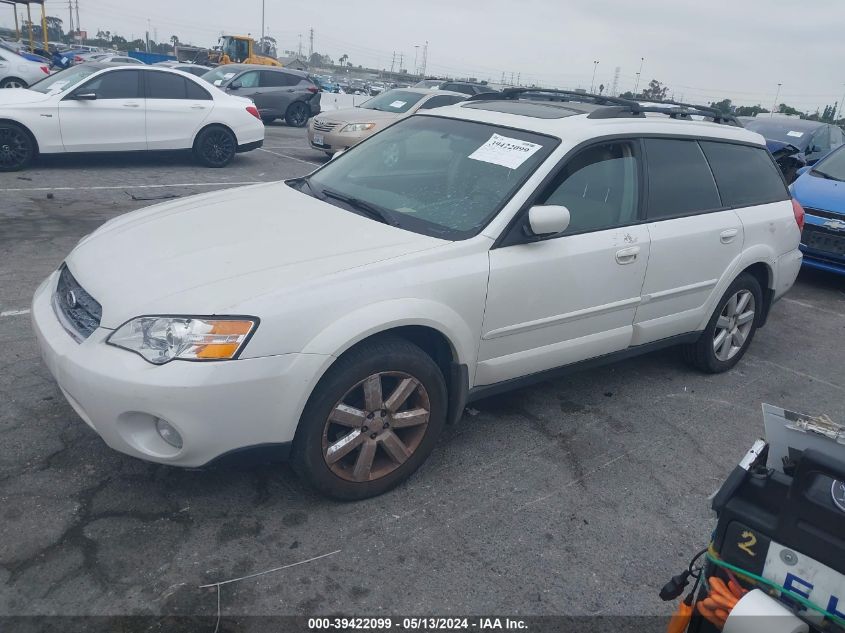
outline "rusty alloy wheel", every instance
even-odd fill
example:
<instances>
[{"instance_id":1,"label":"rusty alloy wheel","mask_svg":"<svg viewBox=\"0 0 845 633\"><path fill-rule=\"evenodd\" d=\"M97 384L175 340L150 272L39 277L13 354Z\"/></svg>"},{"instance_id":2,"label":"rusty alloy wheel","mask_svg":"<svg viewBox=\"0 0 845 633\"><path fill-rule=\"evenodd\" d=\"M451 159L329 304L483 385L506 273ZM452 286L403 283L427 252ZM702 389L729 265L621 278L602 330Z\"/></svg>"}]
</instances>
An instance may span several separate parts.
<instances>
[{"instance_id":1,"label":"rusty alloy wheel","mask_svg":"<svg viewBox=\"0 0 845 633\"><path fill-rule=\"evenodd\" d=\"M412 456L424 438L430 420L431 406L428 392L420 381L405 372L389 371L372 374L348 390L332 409L324 426L322 438L322 451L324 460L334 474L347 481L364 482L377 480L394 471Z\"/></svg>"}]
</instances>

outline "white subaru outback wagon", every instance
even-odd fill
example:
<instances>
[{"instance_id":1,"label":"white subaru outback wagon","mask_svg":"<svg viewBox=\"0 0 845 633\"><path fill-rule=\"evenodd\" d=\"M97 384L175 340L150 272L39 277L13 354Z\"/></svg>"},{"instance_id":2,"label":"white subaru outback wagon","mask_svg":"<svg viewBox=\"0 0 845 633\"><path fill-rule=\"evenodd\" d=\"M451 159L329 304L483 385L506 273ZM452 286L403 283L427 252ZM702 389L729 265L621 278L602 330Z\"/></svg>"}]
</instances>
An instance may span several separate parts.
<instances>
[{"instance_id":1,"label":"white subaru outback wagon","mask_svg":"<svg viewBox=\"0 0 845 633\"><path fill-rule=\"evenodd\" d=\"M792 199L761 137L711 110L644 106L634 102L573 93L511 90L412 116L382 131L303 178L212 193L154 206L115 218L82 240L35 293L32 311L35 331L46 362L71 406L112 448L142 459L194 468L236 449L273 444L317 490L337 498L356 499L382 493L410 475L429 455L443 426L460 416L467 402L559 372L669 345L683 345L688 361L705 372L727 371L741 359L774 302L792 286L802 262L799 244L804 212Z\"/></svg>"}]
</instances>

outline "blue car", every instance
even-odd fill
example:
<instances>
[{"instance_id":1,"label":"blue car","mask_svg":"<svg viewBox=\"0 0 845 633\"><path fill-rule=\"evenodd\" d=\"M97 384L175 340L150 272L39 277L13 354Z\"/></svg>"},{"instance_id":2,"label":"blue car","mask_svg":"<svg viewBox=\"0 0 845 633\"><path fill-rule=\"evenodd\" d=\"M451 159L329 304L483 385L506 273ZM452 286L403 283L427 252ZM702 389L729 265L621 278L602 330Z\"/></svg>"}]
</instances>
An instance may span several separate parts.
<instances>
[{"instance_id":1,"label":"blue car","mask_svg":"<svg viewBox=\"0 0 845 633\"><path fill-rule=\"evenodd\" d=\"M805 224L801 240L801 249L804 254L804 265L810 267L845 275L845 146L841 146L813 165L798 170L800 177L790 186L794 197L805 209Z\"/></svg>"}]
</instances>

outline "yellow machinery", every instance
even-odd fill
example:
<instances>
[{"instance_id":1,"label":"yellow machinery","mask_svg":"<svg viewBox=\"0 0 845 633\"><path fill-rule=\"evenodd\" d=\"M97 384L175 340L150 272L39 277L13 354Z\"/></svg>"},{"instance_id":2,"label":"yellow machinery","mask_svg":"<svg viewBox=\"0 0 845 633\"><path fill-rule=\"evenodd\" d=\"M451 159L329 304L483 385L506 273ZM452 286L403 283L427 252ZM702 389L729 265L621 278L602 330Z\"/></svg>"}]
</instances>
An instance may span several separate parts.
<instances>
[{"instance_id":1,"label":"yellow machinery","mask_svg":"<svg viewBox=\"0 0 845 633\"><path fill-rule=\"evenodd\" d=\"M254 39L248 36L222 35L218 42L218 46L208 52L208 61L213 64L246 63L273 66L282 66L282 64L274 58L256 53L256 45Z\"/></svg>"}]
</instances>

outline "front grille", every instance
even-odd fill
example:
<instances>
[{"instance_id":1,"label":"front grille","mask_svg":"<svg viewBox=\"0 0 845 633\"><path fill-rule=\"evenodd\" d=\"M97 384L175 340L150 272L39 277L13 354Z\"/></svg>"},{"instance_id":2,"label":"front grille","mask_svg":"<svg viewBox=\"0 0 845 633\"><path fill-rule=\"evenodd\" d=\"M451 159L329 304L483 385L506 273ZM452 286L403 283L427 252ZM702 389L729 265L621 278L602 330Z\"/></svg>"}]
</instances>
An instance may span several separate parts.
<instances>
[{"instance_id":1,"label":"front grille","mask_svg":"<svg viewBox=\"0 0 845 633\"><path fill-rule=\"evenodd\" d=\"M330 132L340 125L339 123L328 122L315 119L313 121L313 129L320 132Z\"/></svg>"},{"instance_id":2,"label":"front grille","mask_svg":"<svg viewBox=\"0 0 845 633\"><path fill-rule=\"evenodd\" d=\"M807 224L805 225L801 240L804 246L810 249L838 256L845 256L845 234L839 235L816 226Z\"/></svg>"},{"instance_id":3,"label":"front grille","mask_svg":"<svg viewBox=\"0 0 845 633\"><path fill-rule=\"evenodd\" d=\"M59 319L66 330L79 341L85 340L99 327L102 315L101 305L77 282L67 267L64 263L60 270L59 278L53 298L53 306Z\"/></svg>"},{"instance_id":4,"label":"front grille","mask_svg":"<svg viewBox=\"0 0 845 633\"><path fill-rule=\"evenodd\" d=\"M809 215L826 218L832 219L836 219L845 221L845 214L809 207L804 207L805 212Z\"/></svg>"}]
</instances>

